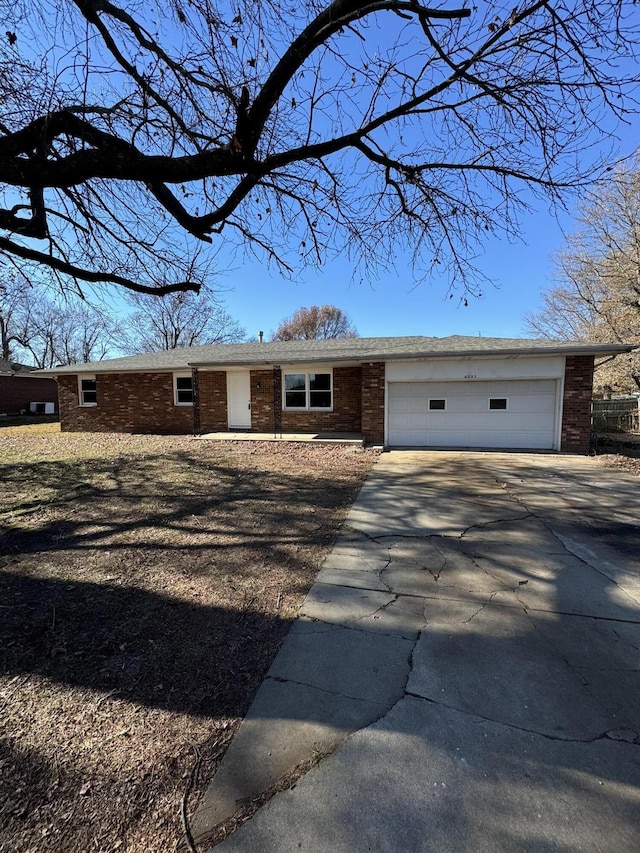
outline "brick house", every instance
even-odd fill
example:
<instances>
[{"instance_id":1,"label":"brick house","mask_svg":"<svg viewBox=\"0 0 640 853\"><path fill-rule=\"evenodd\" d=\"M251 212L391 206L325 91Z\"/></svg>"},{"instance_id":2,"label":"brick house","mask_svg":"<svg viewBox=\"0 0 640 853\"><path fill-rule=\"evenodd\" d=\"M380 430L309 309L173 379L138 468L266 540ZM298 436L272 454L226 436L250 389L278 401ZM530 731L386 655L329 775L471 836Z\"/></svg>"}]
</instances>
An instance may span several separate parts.
<instances>
[{"instance_id":1,"label":"brick house","mask_svg":"<svg viewBox=\"0 0 640 853\"><path fill-rule=\"evenodd\" d=\"M34 372L35 368L17 363L8 362L0 359L0 414L7 415L29 412L35 407L38 413L42 413L53 406L53 410L57 412L57 386L54 379L46 377Z\"/></svg>"},{"instance_id":2,"label":"brick house","mask_svg":"<svg viewBox=\"0 0 640 853\"><path fill-rule=\"evenodd\" d=\"M56 368L46 372L57 377L62 430L200 434L240 430L267 433L357 433L369 444L389 446L541 449L574 452L588 452L594 358L631 351L631 345L452 336L444 338L415 337L363 338L200 346Z\"/></svg>"}]
</instances>

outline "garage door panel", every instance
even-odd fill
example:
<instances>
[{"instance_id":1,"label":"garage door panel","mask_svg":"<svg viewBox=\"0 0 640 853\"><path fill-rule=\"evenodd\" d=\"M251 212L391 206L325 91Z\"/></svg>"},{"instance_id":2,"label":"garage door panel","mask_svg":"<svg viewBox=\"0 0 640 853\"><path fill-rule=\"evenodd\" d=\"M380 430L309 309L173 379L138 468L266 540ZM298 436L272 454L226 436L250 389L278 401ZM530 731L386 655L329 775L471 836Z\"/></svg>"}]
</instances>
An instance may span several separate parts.
<instances>
[{"instance_id":1,"label":"garage door panel","mask_svg":"<svg viewBox=\"0 0 640 853\"><path fill-rule=\"evenodd\" d=\"M552 449L555 445L556 399L556 380L500 380L473 382L443 382L389 383L389 444L398 446L469 447ZM489 409L490 398L506 398L507 409ZM445 410L429 410L429 399L445 400Z\"/></svg>"},{"instance_id":2,"label":"garage door panel","mask_svg":"<svg viewBox=\"0 0 640 853\"><path fill-rule=\"evenodd\" d=\"M389 420L389 426L390 430L406 430L410 428L410 415L405 413L401 414L390 415ZM418 423L413 423L413 428L424 429L427 427L423 417Z\"/></svg>"},{"instance_id":3,"label":"garage door panel","mask_svg":"<svg viewBox=\"0 0 640 853\"><path fill-rule=\"evenodd\" d=\"M554 413L556 404L555 395L531 394L532 395L514 396L507 397L508 401L508 411L520 413Z\"/></svg>"}]
</instances>

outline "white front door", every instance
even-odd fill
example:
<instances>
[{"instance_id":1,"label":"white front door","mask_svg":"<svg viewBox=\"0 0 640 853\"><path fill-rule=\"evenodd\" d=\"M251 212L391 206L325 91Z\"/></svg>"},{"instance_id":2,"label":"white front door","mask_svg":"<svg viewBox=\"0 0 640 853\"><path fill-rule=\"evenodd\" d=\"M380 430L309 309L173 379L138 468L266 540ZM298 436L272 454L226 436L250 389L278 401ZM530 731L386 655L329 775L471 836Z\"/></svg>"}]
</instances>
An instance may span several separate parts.
<instances>
[{"instance_id":1,"label":"white front door","mask_svg":"<svg viewBox=\"0 0 640 853\"><path fill-rule=\"evenodd\" d=\"M227 391L228 425L230 429L247 429L251 427L251 410L250 377L249 371L241 372L227 372Z\"/></svg>"}]
</instances>

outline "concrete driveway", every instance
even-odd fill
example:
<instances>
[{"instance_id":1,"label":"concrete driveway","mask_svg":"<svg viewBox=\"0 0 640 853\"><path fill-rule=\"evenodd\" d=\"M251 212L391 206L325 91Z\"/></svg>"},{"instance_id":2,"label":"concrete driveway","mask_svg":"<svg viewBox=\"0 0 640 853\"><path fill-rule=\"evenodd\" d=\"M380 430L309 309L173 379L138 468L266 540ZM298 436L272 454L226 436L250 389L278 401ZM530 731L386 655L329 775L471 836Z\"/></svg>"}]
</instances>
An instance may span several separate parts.
<instances>
[{"instance_id":1,"label":"concrete driveway","mask_svg":"<svg viewBox=\"0 0 640 853\"><path fill-rule=\"evenodd\" d=\"M275 795L215 850L249 853L395 851L491 851L597 851L638 853L640 839L640 480L586 458L549 455L439 452L390 452L380 458L353 507L343 530L194 818L194 833L205 842L207 832L296 769L305 771L294 785Z\"/></svg>"}]
</instances>

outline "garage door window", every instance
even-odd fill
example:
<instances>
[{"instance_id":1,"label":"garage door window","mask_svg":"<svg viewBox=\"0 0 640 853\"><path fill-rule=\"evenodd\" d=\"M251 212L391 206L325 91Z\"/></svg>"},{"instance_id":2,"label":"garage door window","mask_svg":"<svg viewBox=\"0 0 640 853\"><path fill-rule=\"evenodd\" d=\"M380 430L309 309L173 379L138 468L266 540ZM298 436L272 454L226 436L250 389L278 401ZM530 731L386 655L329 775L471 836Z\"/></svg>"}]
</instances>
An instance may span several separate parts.
<instances>
[{"instance_id":1,"label":"garage door window","mask_svg":"<svg viewBox=\"0 0 640 853\"><path fill-rule=\"evenodd\" d=\"M489 410L507 410L507 398L489 398Z\"/></svg>"},{"instance_id":2,"label":"garage door window","mask_svg":"<svg viewBox=\"0 0 640 853\"><path fill-rule=\"evenodd\" d=\"M429 399L429 411L442 411L446 410L446 399Z\"/></svg>"}]
</instances>

